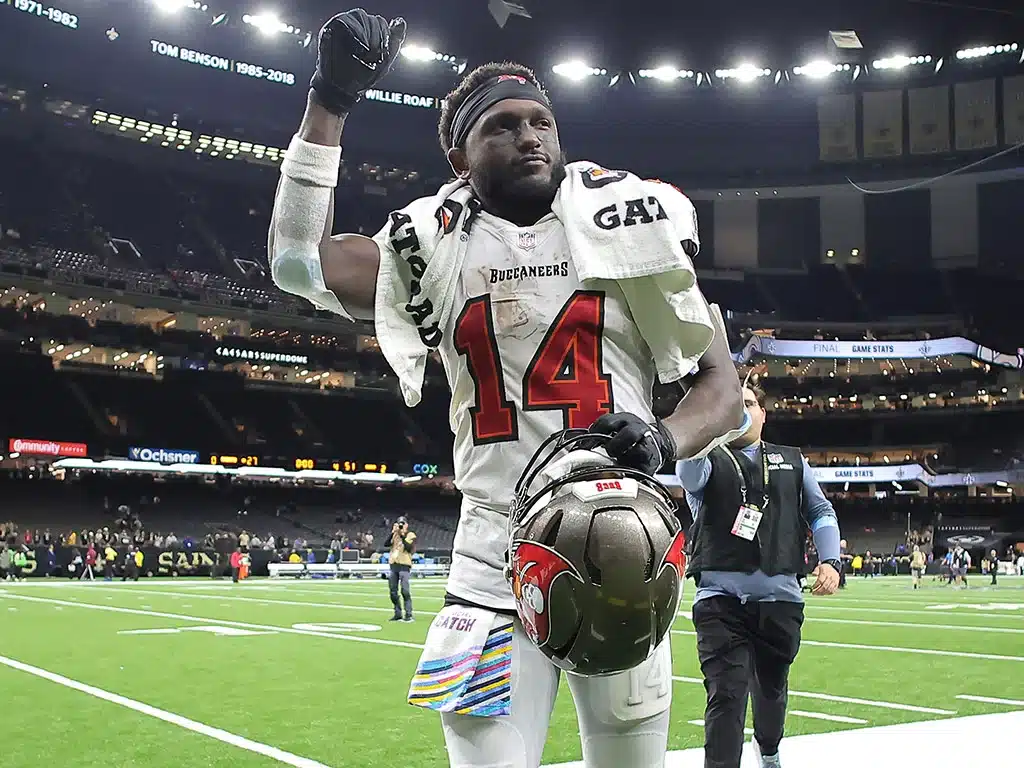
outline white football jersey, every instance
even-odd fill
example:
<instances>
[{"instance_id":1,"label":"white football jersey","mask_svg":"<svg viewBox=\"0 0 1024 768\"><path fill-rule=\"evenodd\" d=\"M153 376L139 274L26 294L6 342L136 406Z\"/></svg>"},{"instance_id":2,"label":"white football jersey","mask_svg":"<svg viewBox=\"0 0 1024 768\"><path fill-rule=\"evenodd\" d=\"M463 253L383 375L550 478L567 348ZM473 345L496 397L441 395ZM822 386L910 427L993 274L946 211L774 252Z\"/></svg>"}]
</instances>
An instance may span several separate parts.
<instances>
[{"instance_id":1,"label":"white football jersey","mask_svg":"<svg viewBox=\"0 0 1024 768\"><path fill-rule=\"evenodd\" d=\"M574 268L562 223L552 214L530 227L520 227L482 212L472 229L450 319L439 350L452 393L450 422L454 435L455 481L465 498L455 539L449 589L453 594L486 606L513 610L514 603L503 573L507 543L507 510L517 481L541 442L564 428L587 428L604 413L626 411L650 422L655 366L652 354L637 329L618 284L613 281L580 281Z\"/></svg>"}]
</instances>

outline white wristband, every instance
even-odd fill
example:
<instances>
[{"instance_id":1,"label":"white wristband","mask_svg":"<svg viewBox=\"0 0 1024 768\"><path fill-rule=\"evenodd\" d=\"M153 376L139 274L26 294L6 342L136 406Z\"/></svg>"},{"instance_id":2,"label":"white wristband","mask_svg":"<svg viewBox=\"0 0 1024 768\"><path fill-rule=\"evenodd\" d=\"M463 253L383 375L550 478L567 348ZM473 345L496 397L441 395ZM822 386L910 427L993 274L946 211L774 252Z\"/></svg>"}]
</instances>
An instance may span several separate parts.
<instances>
[{"instance_id":1,"label":"white wristband","mask_svg":"<svg viewBox=\"0 0 1024 768\"><path fill-rule=\"evenodd\" d=\"M334 147L307 142L295 134L292 139L285 153L281 168L283 174L293 179L321 187L335 188L338 183L342 150L340 146Z\"/></svg>"}]
</instances>

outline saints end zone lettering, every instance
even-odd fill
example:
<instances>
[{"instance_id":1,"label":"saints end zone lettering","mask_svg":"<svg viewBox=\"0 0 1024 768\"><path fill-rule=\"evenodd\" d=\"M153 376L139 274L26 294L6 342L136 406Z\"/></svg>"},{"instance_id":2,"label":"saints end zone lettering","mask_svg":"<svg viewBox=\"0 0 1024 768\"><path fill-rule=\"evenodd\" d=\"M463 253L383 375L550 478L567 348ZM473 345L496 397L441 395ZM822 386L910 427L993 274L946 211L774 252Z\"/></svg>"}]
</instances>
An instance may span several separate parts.
<instances>
[{"instance_id":1,"label":"saints end zone lettering","mask_svg":"<svg viewBox=\"0 0 1024 768\"><path fill-rule=\"evenodd\" d=\"M141 575L160 577L189 576L209 576L214 570L219 558L222 569L228 564L228 554L210 550L158 549L154 547L142 547L144 558ZM85 558L87 547L82 545L70 546L54 546L56 574L66 577L70 574L69 567L76 553ZM47 575L48 554L47 547L41 546L29 547L27 567L22 572L27 576L42 577ZM265 576L272 553L262 550L255 550L250 553L251 563L251 572ZM123 571L129 548L120 544L114 547L117 554L115 561L115 574L119 577ZM94 570L95 574L103 574L102 551L98 550L100 560ZM316 550L318 562L323 562L327 555L326 550ZM76 570L75 577L79 576L82 570Z\"/></svg>"},{"instance_id":2,"label":"saints end zone lettering","mask_svg":"<svg viewBox=\"0 0 1024 768\"><path fill-rule=\"evenodd\" d=\"M199 551L188 552L182 551L166 551L160 553L158 557L158 565L156 572L161 575L166 575L172 572L187 572L202 568L212 568L215 562L205 552ZM144 568L148 564L144 563Z\"/></svg>"},{"instance_id":3,"label":"saints end zone lettering","mask_svg":"<svg viewBox=\"0 0 1024 768\"><path fill-rule=\"evenodd\" d=\"M21 569L21 575L25 577L36 575L38 568L39 556L36 550L30 547L29 551L25 553L27 559L27 563L25 567ZM12 556L13 556L15 550L11 550Z\"/></svg>"}]
</instances>

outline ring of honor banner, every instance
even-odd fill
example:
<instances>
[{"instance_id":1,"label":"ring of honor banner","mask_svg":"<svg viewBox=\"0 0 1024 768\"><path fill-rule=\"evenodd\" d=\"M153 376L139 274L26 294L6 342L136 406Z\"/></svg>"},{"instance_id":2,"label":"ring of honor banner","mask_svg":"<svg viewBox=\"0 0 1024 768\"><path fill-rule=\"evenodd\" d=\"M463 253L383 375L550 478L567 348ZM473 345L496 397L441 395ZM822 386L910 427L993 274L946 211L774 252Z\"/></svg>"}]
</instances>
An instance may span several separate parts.
<instances>
[{"instance_id":1,"label":"ring of honor banner","mask_svg":"<svg viewBox=\"0 0 1024 768\"><path fill-rule=\"evenodd\" d=\"M863 153L865 158L885 158L901 156L903 152L903 90L894 91L868 91L863 94Z\"/></svg>"},{"instance_id":2,"label":"ring of honor banner","mask_svg":"<svg viewBox=\"0 0 1024 768\"><path fill-rule=\"evenodd\" d=\"M818 112L820 159L827 162L845 162L857 159L857 135L856 102L854 94L831 94L820 96L818 100Z\"/></svg>"},{"instance_id":3,"label":"ring of honor banner","mask_svg":"<svg viewBox=\"0 0 1024 768\"><path fill-rule=\"evenodd\" d=\"M959 83L954 86L955 144L957 150L974 150L991 148L997 146L996 95L996 85L994 79L980 81Z\"/></svg>"},{"instance_id":4,"label":"ring of honor banner","mask_svg":"<svg viewBox=\"0 0 1024 768\"><path fill-rule=\"evenodd\" d=\"M881 360L904 359L923 359L959 355L971 357L982 362L1016 370L1024 370L1024 356L1000 353L992 349L963 337L950 337L917 341L832 341L810 340L782 340L771 337L754 335L739 353L733 353L734 362L744 364L758 356L797 359L864 359Z\"/></svg>"},{"instance_id":5,"label":"ring of honor banner","mask_svg":"<svg viewBox=\"0 0 1024 768\"><path fill-rule=\"evenodd\" d=\"M949 98L949 88L945 85L926 88L910 89L908 93L909 131L910 154L936 154L950 151Z\"/></svg>"},{"instance_id":6,"label":"ring of honor banner","mask_svg":"<svg viewBox=\"0 0 1024 768\"><path fill-rule=\"evenodd\" d=\"M1024 75L1012 77L1003 78L1003 96L1004 144L1011 146L1024 143Z\"/></svg>"}]
</instances>

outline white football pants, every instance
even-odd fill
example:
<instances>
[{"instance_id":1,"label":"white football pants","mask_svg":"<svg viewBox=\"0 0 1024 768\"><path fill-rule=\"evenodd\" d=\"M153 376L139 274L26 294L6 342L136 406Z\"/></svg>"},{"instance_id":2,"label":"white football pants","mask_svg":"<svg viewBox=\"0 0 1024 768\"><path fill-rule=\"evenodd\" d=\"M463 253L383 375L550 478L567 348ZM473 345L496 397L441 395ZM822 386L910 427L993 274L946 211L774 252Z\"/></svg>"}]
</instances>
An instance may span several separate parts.
<instances>
[{"instance_id":1,"label":"white football pants","mask_svg":"<svg viewBox=\"0 0 1024 768\"><path fill-rule=\"evenodd\" d=\"M666 754L672 689L670 640L667 636L652 657L636 668L613 676L587 678L569 674L567 678L577 711L584 765L588 768L663 768ZM560 672L529 639L516 618L512 646L511 715L491 718L443 713L441 717L451 768L539 768L549 723L559 685Z\"/></svg>"}]
</instances>

